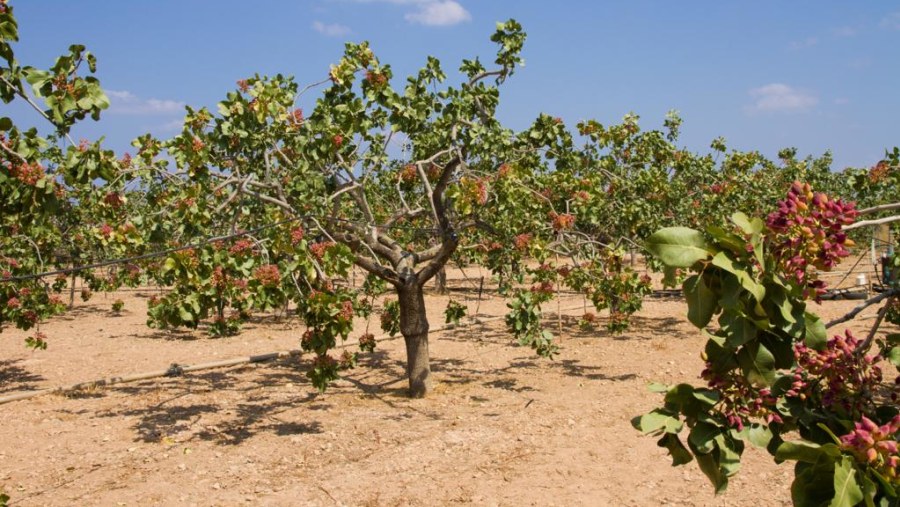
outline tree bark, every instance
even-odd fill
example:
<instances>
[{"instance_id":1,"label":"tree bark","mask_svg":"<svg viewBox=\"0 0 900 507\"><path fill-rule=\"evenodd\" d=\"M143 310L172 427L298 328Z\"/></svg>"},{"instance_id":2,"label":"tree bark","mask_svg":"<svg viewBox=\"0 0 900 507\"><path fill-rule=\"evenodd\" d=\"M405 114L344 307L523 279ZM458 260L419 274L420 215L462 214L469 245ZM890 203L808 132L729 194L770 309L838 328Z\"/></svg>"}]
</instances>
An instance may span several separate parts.
<instances>
[{"instance_id":1,"label":"tree bark","mask_svg":"<svg viewBox=\"0 0 900 507\"><path fill-rule=\"evenodd\" d=\"M414 276L410 276L397 288L400 311L400 330L405 340L407 355L407 373L409 385L409 395L413 398L421 398L427 395L431 388L431 378L428 341L429 324L427 319L423 287Z\"/></svg>"},{"instance_id":2,"label":"tree bark","mask_svg":"<svg viewBox=\"0 0 900 507\"><path fill-rule=\"evenodd\" d=\"M435 277L435 287L438 293L439 294L443 295L448 293L446 267L440 269Z\"/></svg>"}]
</instances>

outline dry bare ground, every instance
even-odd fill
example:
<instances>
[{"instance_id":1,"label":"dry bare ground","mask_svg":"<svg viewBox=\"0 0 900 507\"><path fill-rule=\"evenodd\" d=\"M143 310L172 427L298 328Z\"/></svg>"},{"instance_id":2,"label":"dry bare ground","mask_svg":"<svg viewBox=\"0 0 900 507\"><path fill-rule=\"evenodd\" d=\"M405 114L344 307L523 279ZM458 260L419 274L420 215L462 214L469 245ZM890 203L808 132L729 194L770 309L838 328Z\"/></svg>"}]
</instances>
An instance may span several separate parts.
<instances>
[{"instance_id":1,"label":"dry bare ground","mask_svg":"<svg viewBox=\"0 0 900 507\"><path fill-rule=\"evenodd\" d=\"M72 396L47 395L0 406L0 488L12 496L12 505L412 505L780 505L789 504L790 466L776 466L765 453L748 447L743 470L718 498L695 465L672 468L664 451L632 428L629 419L654 407L661 399L646 389L648 382L698 382L704 338L685 321L683 299L650 299L629 332L612 338L605 331L581 332L574 323L581 310L565 311L561 354L553 361L536 358L529 350L515 346L499 320L431 335L431 348L436 387L427 400L405 398L401 339L381 340L374 354L361 354L361 365L323 395L313 389L303 374L303 358L206 371L80 392ZM297 322L260 316L238 337L213 339L200 332L160 332L145 327L146 293L125 292L125 313L116 317L108 310L115 296L100 296L42 327L52 340L48 351L25 351L21 331L4 332L0 345L0 395L80 381L297 347L303 327ZM486 294L478 309L483 316L504 314L504 301ZM826 302L816 310L828 319L845 313L855 302ZM440 324L447 297L430 297L430 322ZM475 293L455 290L453 296L475 310ZM582 301L570 297L561 304L564 309ZM853 326L860 331L873 321L864 319ZM553 303L547 322L556 327Z\"/></svg>"}]
</instances>

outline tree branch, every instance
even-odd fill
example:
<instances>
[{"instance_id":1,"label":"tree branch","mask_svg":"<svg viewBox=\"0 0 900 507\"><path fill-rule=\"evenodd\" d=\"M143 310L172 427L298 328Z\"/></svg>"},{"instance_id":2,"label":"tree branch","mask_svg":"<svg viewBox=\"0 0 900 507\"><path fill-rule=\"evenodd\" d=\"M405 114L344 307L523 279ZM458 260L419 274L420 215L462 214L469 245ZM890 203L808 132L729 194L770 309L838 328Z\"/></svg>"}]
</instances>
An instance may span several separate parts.
<instances>
[{"instance_id":1,"label":"tree branch","mask_svg":"<svg viewBox=\"0 0 900 507\"><path fill-rule=\"evenodd\" d=\"M893 203L887 204L879 205L867 208L861 209L857 211L858 215L863 215L881 212L882 211L887 211L900 209L900 203Z\"/></svg>"},{"instance_id":2,"label":"tree branch","mask_svg":"<svg viewBox=\"0 0 900 507\"><path fill-rule=\"evenodd\" d=\"M846 231L868 226L874 225L878 225L900 221L900 215L896 215L892 216L886 217L885 218L862 221L857 222L843 227L842 229Z\"/></svg>"},{"instance_id":3,"label":"tree branch","mask_svg":"<svg viewBox=\"0 0 900 507\"><path fill-rule=\"evenodd\" d=\"M834 326L851 320L862 311L867 308L893 296L900 294L900 289L891 289L869 299L853 308L852 310L843 316L827 323L825 327L828 329Z\"/></svg>"}]
</instances>

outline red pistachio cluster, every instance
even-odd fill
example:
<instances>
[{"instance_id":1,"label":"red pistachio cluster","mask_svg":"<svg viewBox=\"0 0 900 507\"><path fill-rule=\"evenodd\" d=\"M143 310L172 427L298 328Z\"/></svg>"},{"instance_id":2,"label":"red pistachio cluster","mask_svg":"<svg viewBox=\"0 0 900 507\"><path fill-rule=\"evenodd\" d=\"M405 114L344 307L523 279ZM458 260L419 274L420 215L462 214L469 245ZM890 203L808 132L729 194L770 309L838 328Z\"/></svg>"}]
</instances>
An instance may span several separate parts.
<instances>
[{"instance_id":1,"label":"red pistachio cluster","mask_svg":"<svg viewBox=\"0 0 900 507\"><path fill-rule=\"evenodd\" d=\"M529 233L523 233L515 236L514 243L516 250L523 250L527 249L531 242L533 235Z\"/></svg>"},{"instance_id":2,"label":"red pistachio cluster","mask_svg":"<svg viewBox=\"0 0 900 507\"><path fill-rule=\"evenodd\" d=\"M503 248L502 244L496 241L487 242L482 243L481 248L483 251L488 252L499 250Z\"/></svg>"},{"instance_id":3,"label":"red pistachio cluster","mask_svg":"<svg viewBox=\"0 0 900 507\"><path fill-rule=\"evenodd\" d=\"M776 408L777 400L769 388L758 388L752 385L738 372L731 371L723 376L713 371L708 363L700 376L707 381L710 388L714 389L720 393L721 412L725 417L729 425L741 431L750 419L759 419L764 420L768 423L783 423L782 419Z\"/></svg>"},{"instance_id":4,"label":"red pistachio cluster","mask_svg":"<svg viewBox=\"0 0 900 507\"><path fill-rule=\"evenodd\" d=\"M339 312L338 317L346 321L352 321L354 313L353 302L348 300L343 302L341 306L341 310Z\"/></svg>"},{"instance_id":5,"label":"red pistachio cluster","mask_svg":"<svg viewBox=\"0 0 900 507\"><path fill-rule=\"evenodd\" d=\"M291 230L291 244L294 246L301 242L304 236L304 229L299 226Z\"/></svg>"},{"instance_id":6,"label":"red pistachio cluster","mask_svg":"<svg viewBox=\"0 0 900 507\"><path fill-rule=\"evenodd\" d=\"M196 204L196 198L186 198L176 202L176 206L180 211L184 211L192 207Z\"/></svg>"},{"instance_id":7,"label":"red pistachio cluster","mask_svg":"<svg viewBox=\"0 0 900 507\"><path fill-rule=\"evenodd\" d=\"M307 329L309 330L305 331L301 338L301 344L304 350L308 350L312 348L312 345L314 337L314 331L311 329Z\"/></svg>"},{"instance_id":8,"label":"red pistachio cluster","mask_svg":"<svg viewBox=\"0 0 900 507\"><path fill-rule=\"evenodd\" d=\"M871 183L878 183L884 180L887 176L890 170L889 164L884 160L877 162L877 164L871 168L868 174L868 177Z\"/></svg>"},{"instance_id":9,"label":"red pistachio cluster","mask_svg":"<svg viewBox=\"0 0 900 507\"><path fill-rule=\"evenodd\" d=\"M13 165L8 169L11 176L26 185L33 186L44 176L44 168L40 164L35 162L30 164L24 163Z\"/></svg>"},{"instance_id":10,"label":"red pistachio cluster","mask_svg":"<svg viewBox=\"0 0 900 507\"><path fill-rule=\"evenodd\" d=\"M852 224L857 214L854 203L845 203L838 199L829 199L825 194L813 192L809 184L794 182L786 199L780 202L777 210L767 217L767 225L771 233L769 240L771 251L777 260L779 269L790 279L807 288L807 295L821 295L824 291L824 283L816 279L810 268L829 271L844 257L851 253L846 249L855 245L842 230L843 226Z\"/></svg>"},{"instance_id":11,"label":"red pistachio cluster","mask_svg":"<svg viewBox=\"0 0 900 507\"><path fill-rule=\"evenodd\" d=\"M567 213L559 214L552 210L549 214L551 221L552 228L557 231L567 230L573 228L575 221L574 215Z\"/></svg>"},{"instance_id":12,"label":"red pistachio cluster","mask_svg":"<svg viewBox=\"0 0 900 507\"><path fill-rule=\"evenodd\" d=\"M249 240L243 239L235 242L233 246L228 251L233 255L240 255L248 253L252 250L253 246L253 242Z\"/></svg>"},{"instance_id":13,"label":"red pistachio cluster","mask_svg":"<svg viewBox=\"0 0 900 507\"><path fill-rule=\"evenodd\" d=\"M331 369L335 369L337 365L337 361L328 354L324 354L316 357L313 361L313 368Z\"/></svg>"},{"instance_id":14,"label":"red pistachio cluster","mask_svg":"<svg viewBox=\"0 0 900 507\"><path fill-rule=\"evenodd\" d=\"M370 70L366 74L366 79L374 88L378 89L384 86L387 82L387 77L385 74Z\"/></svg>"},{"instance_id":15,"label":"red pistachio cluster","mask_svg":"<svg viewBox=\"0 0 900 507\"><path fill-rule=\"evenodd\" d=\"M354 367L356 362L356 355L347 350L344 350L341 355L339 362L340 369L349 369Z\"/></svg>"},{"instance_id":16,"label":"red pistachio cluster","mask_svg":"<svg viewBox=\"0 0 900 507\"><path fill-rule=\"evenodd\" d=\"M115 209L119 208L125 204L125 199L120 193L116 192L110 192L105 195L103 199L104 203Z\"/></svg>"},{"instance_id":17,"label":"red pistachio cluster","mask_svg":"<svg viewBox=\"0 0 900 507\"><path fill-rule=\"evenodd\" d=\"M320 242L314 243L310 245L310 249L314 257L318 260L322 260L327 252L334 244L333 242L327 241L325 242Z\"/></svg>"},{"instance_id":18,"label":"red pistachio cluster","mask_svg":"<svg viewBox=\"0 0 900 507\"><path fill-rule=\"evenodd\" d=\"M900 452L898 452L898 438L900 438L900 415L893 418L889 423L879 426L863 415L861 421L854 423L855 429L849 433L840 437L841 447L852 454L858 462L866 464L878 472L890 482L895 484L900 483Z\"/></svg>"},{"instance_id":19,"label":"red pistachio cluster","mask_svg":"<svg viewBox=\"0 0 900 507\"><path fill-rule=\"evenodd\" d=\"M227 286L229 279L229 277L221 266L218 266L214 268L212 275L212 280L213 286L220 290L224 290Z\"/></svg>"},{"instance_id":20,"label":"red pistachio cluster","mask_svg":"<svg viewBox=\"0 0 900 507\"><path fill-rule=\"evenodd\" d=\"M380 322L383 329L392 327L394 320L393 315L389 312L384 312L380 314Z\"/></svg>"},{"instance_id":21,"label":"red pistachio cluster","mask_svg":"<svg viewBox=\"0 0 900 507\"><path fill-rule=\"evenodd\" d=\"M304 114L302 108L298 108L293 110L291 114L291 118L294 124L297 125L301 124L304 120Z\"/></svg>"},{"instance_id":22,"label":"red pistachio cluster","mask_svg":"<svg viewBox=\"0 0 900 507\"><path fill-rule=\"evenodd\" d=\"M537 284L532 285L530 289L532 293L544 295L549 295L553 294L554 290L554 286L552 282L548 281L544 281Z\"/></svg>"},{"instance_id":23,"label":"red pistachio cluster","mask_svg":"<svg viewBox=\"0 0 900 507\"><path fill-rule=\"evenodd\" d=\"M370 333L366 333L359 337L359 346L361 350L369 352L373 351L376 345L376 340L374 334Z\"/></svg>"},{"instance_id":24,"label":"red pistachio cluster","mask_svg":"<svg viewBox=\"0 0 900 507\"><path fill-rule=\"evenodd\" d=\"M278 266L273 264L261 266L254 271L254 278L260 282L265 287L276 287L280 284L281 278L280 272Z\"/></svg>"},{"instance_id":25,"label":"red pistachio cluster","mask_svg":"<svg viewBox=\"0 0 900 507\"><path fill-rule=\"evenodd\" d=\"M99 227L99 232L102 237L107 239L110 238L114 230L109 224L105 223Z\"/></svg>"},{"instance_id":26,"label":"red pistachio cluster","mask_svg":"<svg viewBox=\"0 0 900 507\"><path fill-rule=\"evenodd\" d=\"M400 171L398 176L401 182L410 183L414 181L417 177L417 170L415 165L411 164L406 164Z\"/></svg>"},{"instance_id":27,"label":"red pistachio cluster","mask_svg":"<svg viewBox=\"0 0 900 507\"><path fill-rule=\"evenodd\" d=\"M485 205L488 200L488 188L485 178L463 178L460 183L462 188L462 192L465 197L472 202L479 205Z\"/></svg>"},{"instance_id":28,"label":"red pistachio cluster","mask_svg":"<svg viewBox=\"0 0 900 507\"><path fill-rule=\"evenodd\" d=\"M858 349L863 342L854 337L848 329L844 335L838 335L829 340L824 351L816 351L799 342L795 346L795 356L797 363L794 371L792 388L785 395L805 399L818 393L825 407L839 407L849 412L860 411L869 396L882 380L882 373L875 356L860 356Z\"/></svg>"}]
</instances>

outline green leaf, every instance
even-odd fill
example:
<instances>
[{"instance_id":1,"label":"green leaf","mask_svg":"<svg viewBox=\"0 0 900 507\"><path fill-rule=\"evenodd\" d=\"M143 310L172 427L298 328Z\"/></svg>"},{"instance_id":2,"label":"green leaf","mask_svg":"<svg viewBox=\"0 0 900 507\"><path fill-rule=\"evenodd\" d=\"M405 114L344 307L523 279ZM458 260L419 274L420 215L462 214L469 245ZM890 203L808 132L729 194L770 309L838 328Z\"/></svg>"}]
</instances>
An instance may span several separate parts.
<instances>
[{"instance_id":1,"label":"green leaf","mask_svg":"<svg viewBox=\"0 0 900 507\"><path fill-rule=\"evenodd\" d=\"M735 349L757 338L758 328L753 322L737 312L731 310L727 310L720 316L719 323L722 329L726 334L726 342L729 347Z\"/></svg>"},{"instance_id":2,"label":"green leaf","mask_svg":"<svg viewBox=\"0 0 900 507\"><path fill-rule=\"evenodd\" d=\"M824 350L827 343L827 331L824 322L816 315L809 312L804 312L805 330L805 336L804 341L807 346L818 351Z\"/></svg>"},{"instance_id":3,"label":"green leaf","mask_svg":"<svg viewBox=\"0 0 900 507\"><path fill-rule=\"evenodd\" d=\"M731 477L739 472L741 455L744 445L742 441L733 439L725 433L719 433L715 438L719 453L719 466L722 471L727 477Z\"/></svg>"},{"instance_id":4,"label":"green leaf","mask_svg":"<svg viewBox=\"0 0 900 507\"><path fill-rule=\"evenodd\" d=\"M691 449L694 453L700 470L706 475L713 485L717 494L724 492L727 488L728 483L728 479L719 466L718 452L715 450L710 453L699 453L691 444Z\"/></svg>"},{"instance_id":5,"label":"green leaf","mask_svg":"<svg viewBox=\"0 0 900 507\"><path fill-rule=\"evenodd\" d=\"M840 455L840 450L833 444L820 445L812 442L802 441L793 441L789 442L784 442L776 449L775 457L776 462L782 462L788 460L809 463L816 463L823 456L831 459L832 461Z\"/></svg>"},{"instance_id":6,"label":"green leaf","mask_svg":"<svg viewBox=\"0 0 900 507\"><path fill-rule=\"evenodd\" d=\"M776 317L780 317L786 324L792 324L796 322L793 314L794 307L784 288L776 284L770 284L766 292L769 297L768 300L771 304L778 311L777 315L770 315L774 321ZM791 328L789 325L783 327L786 331Z\"/></svg>"},{"instance_id":7,"label":"green leaf","mask_svg":"<svg viewBox=\"0 0 900 507\"><path fill-rule=\"evenodd\" d=\"M900 347L893 347L886 356L886 359L894 365L895 367L900 368Z\"/></svg>"},{"instance_id":8,"label":"green leaf","mask_svg":"<svg viewBox=\"0 0 900 507\"><path fill-rule=\"evenodd\" d=\"M775 367L775 357L767 348L760 343L755 341L749 343L742 347L737 356L738 362L741 367L743 373L747 380L756 385L770 386L774 383L776 374Z\"/></svg>"},{"instance_id":9,"label":"green leaf","mask_svg":"<svg viewBox=\"0 0 900 507\"><path fill-rule=\"evenodd\" d=\"M744 212L736 212L731 217L732 222L749 235L761 233L764 230L765 226L764 222L758 218L750 219Z\"/></svg>"},{"instance_id":10,"label":"green leaf","mask_svg":"<svg viewBox=\"0 0 900 507\"><path fill-rule=\"evenodd\" d=\"M702 329L709 323L712 317L719 307L717 298L714 292L708 288L704 276L693 275L684 282L683 287L684 292L688 305L688 320L697 327Z\"/></svg>"},{"instance_id":11,"label":"green leaf","mask_svg":"<svg viewBox=\"0 0 900 507\"><path fill-rule=\"evenodd\" d=\"M767 448L773 437L773 434L770 428L762 424L752 424L747 431L747 440L755 446L763 449Z\"/></svg>"},{"instance_id":12,"label":"green leaf","mask_svg":"<svg viewBox=\"0 0 900 507\"><path fill-rule=\"evenodd\" d=\"M834 464L827 456L821 455L815 463L798 462L795 468L795 478L791 485L791 493L793 504L797 507L821 507L831 501L834 496L833 484Z\"/></svg>"},{"instance_id":13,"label":"green leaf","mask_svg":"<svg viewBox=\"0 0 900 507\"><path fill-rule=\"evenodd\" d=\"M711 453L716 448L715 439L721 433L722 429L714 425L701 422L699 422L691 429L688 440L692 447L701 453L706 454Z\"/></svg>"},{"instance_id":14,"label":"green leaf","mask_svg":"<svg viewBox=\"0 0 900 507\"><path fill-rule=\"evenodd\" d=\"M689 463L693 458L692 454L683 444L676 434L666 433L662 437L657 443L658 446L667 448L673 460L673 466L677 466Z\"/></svg>"},{"instance_id":15,"label":"green leaf","mask_svg":"<svg viewBox=\"0 0 900 507\"><path fill-rule=\"evenodd\" d=\"M718 245L723 246L736 253L744 252L746 248L746 244L743 238L718 226L714 225L707 227L707 233L713 237Z\"/></svg>"},{"instance_id":16,"label":"green leaf","mask_svg":"<svg viewBox=\"0 0 900 507\"><path fill-rule=\"evenodd\" d=\"M184 308L179 308L179 318L184 322L192 322L194 319L193 315L186 309Z\"/></svg>"},{"instance_id":17,"label":"green leaf","mask_svg":"<svg viewBox=\"0 0 900 507\"><path fill-rule=\"evenodd\" d=\"M645 242L645 248L667 266L688 268L698 261L706 259L712 254L702 233L693 229L682 227L663 228L651 235Z\"/></svg>"},{"instance_id":18,"label":"green leaf","mask_svg":"<svg viewBox=\"0 0 900 507\"><path fill-rule=\"evenodd\" d=\"M677 434L681 430L683 423L679 419L668 412L661 409L656 409L650 412L632 419L632 426L646 434L661 431Z\"/></svg>"},{"instance_id":19,"label":"green leaf","mask_svg":"<svg viewBox=\"0 0 900 507\"><path fill-rule=\"evenodd\" d=\"M719 401L720 397L719 393L717 391L710 389L694 389L692 394L694 398L703 403L711 407Z\"/></svg>"},{"instance_id":20,"label":"green leaf","mask_svg":"<svg viewBox=\"0 0 900 507\"><path fill-rule=\"evenodd\" d=\"M863 501L863 493L856 479L857 471L850 456L842 456L834 469L834 488L835 494L830 504L830 507L852 507Z\"/></svg>"},{"instance_id":21,"label":"green leaf","mask_svg":"<svg viewBox=\"0 0 900 507\"><path fill-rule=\"evenodd\" d=\"M747 268L740 266L724 252L720 252L713 257L712 264L736 276L742 287L753 295L757 302L762 302L766 293L765 288L755 280L749 273Z\"/></svg>"}]
</instances>

